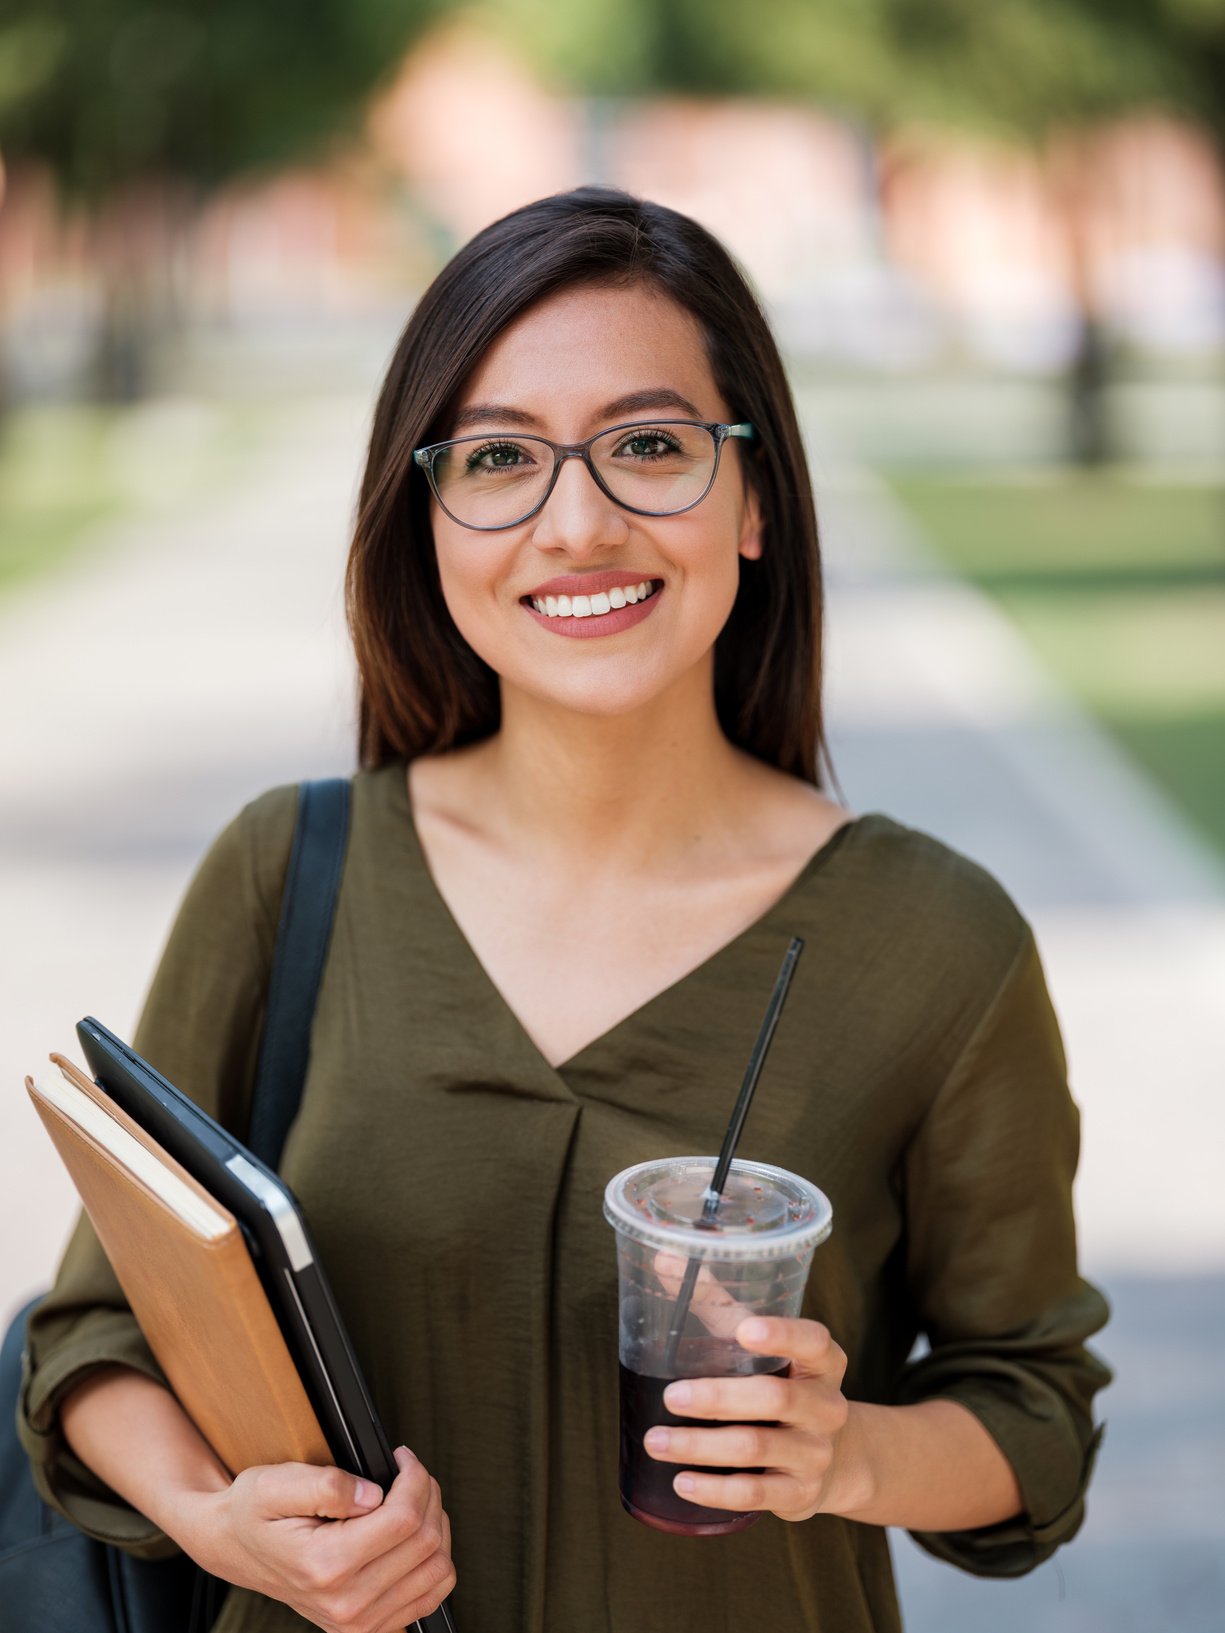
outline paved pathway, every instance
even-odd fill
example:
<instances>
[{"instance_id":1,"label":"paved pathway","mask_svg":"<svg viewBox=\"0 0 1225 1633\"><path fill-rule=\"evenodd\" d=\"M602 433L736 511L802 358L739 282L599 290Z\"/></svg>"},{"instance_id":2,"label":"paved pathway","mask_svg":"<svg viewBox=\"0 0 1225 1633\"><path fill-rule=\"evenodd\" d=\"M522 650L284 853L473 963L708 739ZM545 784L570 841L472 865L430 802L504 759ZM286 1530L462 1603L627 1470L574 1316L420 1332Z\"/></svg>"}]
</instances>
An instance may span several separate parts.
<instances>
[{"instance_id":1,"label":"paved pathway","mask_svg":"<svg viewBox=\"0 0 1225 1633\"><path fill-rule=\"evenodd\" d=\"M0 808L0 890L6 933L0 955L0 1163L0 1237L7 1245L0 1273L0 1308L47 1281L74 1210L71 1189L20 1085L53 1048L76 1054L73 1023L88 1011L129 1036L178 899L206 843L246 799L273 783L350 768L352 693L339 581L368 403L332 401L288 415L253 480L205 510L124 527L70 573L35 586L0 608L0 762L6 769Z\"/></svg>"},{"instance_id":2,"label":"paved pathway","mask_svg":"<svg viewBox=\"0 0 1225 1633\"><path fill-rule=\"evenodd\" d=\"M830 453L831 433L818 427L814 447L830 585L829 694L834 760L851 806L877 807L945 839L994 871L1033 922L1068 1046L1072 1084L1084 1116L1084 1152L1078 1191L1083 1245L1090 1264L1102 1267L1225 1268L1225 1189L1217 1181L1215 1155L1225 1144L1225 867L1188 829L1173 806L1040 669L1010 621L979 592L942 571L880 484Z\"/></svg>"},{"instance_id":3,"label":"paved pathway","mask_svg":"<svg viewBox=\"0 0 1225 1633\"><path fill-rule=\"evenodd\" d=\"M932 1561L902 1534L893 1539L900 1591L909 1633L1219 1633L1225 1625L1225 1192L1218 1178L1225 1122L1225 874L1172 809L1040 670L1008 621L977 592L945 575L877 482L837 457L829 428L815 426L814 447L830 587L830 711L834 760L851 805L882 808L949 841L995 871L1034 923L1066 1041L1085 1137L1077 1204L1086 1270L1106 1284L1115 1312L1100 1345L1118 1377L1101 1402L1108 1426L1084 1528L1073 1547L1018 1583L978 1581Z\"/></svg>"},{"instance_id":4,"label":"paved pathway","mask_svg":"<svg viewBox=\"0 0 1225 1633\"><path fill-rule=\"evenodd\" d=\"M911 1633L1136 1632L1218 1629L1225 1592L1225 1389L1220 1361L1225 1315L1225 1223L1218 1173L1225 1135L1220 1015L1225 973L1225 882L1216 863L1035 667L1007 624L978 595L939 573L877 486L833 457L830 433L819 429L814 442L830 571L831 715L835 759L851 806L886 810L955 844L994 870L1034 922L1065 1031L1087 1139L1079 1199L1087 1264L1113 1291L1118 1317L1103 1346L1122 1374L1106 1401L1111 1427L1088 1525L1075 1548L1022 1584L978 1584L924 1560L904 1538L896 1546ZM6 933L0 959L1 1314L49 1278L73 1213L71 1192L19 1086L53 1046L73 1053L72 1022L90 1009L121 1032L130 1031L176 900L205 843L243 800L271 783L345 768L351 761L351 684L338 585L368 403L336 398L305 403L287 418L256 478L203 512L125 528L72 574L34 587L0 609L0 764L0 890Z\"/></svg>"}]
</instances>

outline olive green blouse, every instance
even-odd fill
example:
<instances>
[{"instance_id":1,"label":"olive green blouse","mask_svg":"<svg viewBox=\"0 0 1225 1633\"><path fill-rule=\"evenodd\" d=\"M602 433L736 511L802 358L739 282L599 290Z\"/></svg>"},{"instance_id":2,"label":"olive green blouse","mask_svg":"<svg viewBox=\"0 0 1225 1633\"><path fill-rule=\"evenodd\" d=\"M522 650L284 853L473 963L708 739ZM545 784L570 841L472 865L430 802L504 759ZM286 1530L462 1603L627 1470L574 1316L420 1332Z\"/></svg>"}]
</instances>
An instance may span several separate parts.
<instances>
[{"instance_id":1,"label":"olive green blouse","mask_svg":"<svg viewBox=\"0 0 1225 1633\"><path fill-rule=\"evenodd\" d=\"M816 1253L803 1313L826 1323L848 1354L847 1396L882 1403L954 1398L981 1419L1017 1471L1026 1517L978 1532L920 1536L928 1550L975 1573L1002 1577L1027 1571L1078 1530L1095 1443L1090 1400L1110 1374L1082 1345L1107 1319L1103 1297L1077 1276L1071 1194L1079 1131L1058 1030L1030 929L1000 885L961 855L881 814L858 817L827 842L774 905L729 944L555 1069L546 1063L486 974L434 886L414 829L402 764L356 775L350 841L302 1105L281 1165L304 1210L389 1435L410 1445L438 1480L452 1521L459 1633L617 1633L750 1626L846 1633L900 1626L884 1529L822 1516L792 1525L768 1515L740 1535L693 1539L651 1531L619 1506L616 1283L613 1235L600 1214L604 1183L624 1166L658 1155L716 1149L788 938L806 942L740 1152L795 1169L833 1200L834 1234ZM238 1132L245 1128L296 793L279 787L251 803L214 843L191 885L153 984L135 1044L162 1072ZM52 1292L31 1322L33 1360L20 1425L44 1497L87 1531L148 1557L175 1547L74 1459L57 1425L57 1401L89 1368L117 1360L160 1376L87 1223L78 1225ZM284 1605L238 1589L229 1594L217 1633L286 1633L309 1625Z\"/></svg>"}]
</instances>

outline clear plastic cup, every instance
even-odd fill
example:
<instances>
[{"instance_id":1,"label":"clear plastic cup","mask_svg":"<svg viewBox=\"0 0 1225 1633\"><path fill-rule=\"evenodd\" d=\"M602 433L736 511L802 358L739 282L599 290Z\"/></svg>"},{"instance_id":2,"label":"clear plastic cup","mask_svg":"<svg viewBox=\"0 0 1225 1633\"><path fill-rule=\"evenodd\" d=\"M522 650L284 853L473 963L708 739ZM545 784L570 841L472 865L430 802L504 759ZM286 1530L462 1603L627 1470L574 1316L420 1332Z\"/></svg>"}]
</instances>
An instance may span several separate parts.
<instances>
[{"instance_id":1,"label":"clear plastic cup","mask_svg":"<svg viewBox=\"0 0 1225 1633\"><path fill-rule=\"evenodd\" d=\"M787 1362L741 1349L733 1336L739 1323L751 1316L798 1316L814 1248L830 1234L833 1210L824 1194L806 1179L774 1166L735 1159L713 1224L702 1223L704 1203L717 1158L697 1155L636 1164L612 1178L605 1191L604 1215L616 1232L619 1272L619 1352L621 1376L620 1495L627 1512L652 1528L683 1535L717 1535L743 1530L760 1515L708 1508L684 1500L671 1486L682 1465L654 1461L645 1450L642 1437L653 1426L703 1426L702 1420L672 1416L661 1402L666 1385L677 1378L783 1372ZM691 1261L697 1261L691 1299L679 1325L681 1293Z\"/></svg>"}]
</instances>

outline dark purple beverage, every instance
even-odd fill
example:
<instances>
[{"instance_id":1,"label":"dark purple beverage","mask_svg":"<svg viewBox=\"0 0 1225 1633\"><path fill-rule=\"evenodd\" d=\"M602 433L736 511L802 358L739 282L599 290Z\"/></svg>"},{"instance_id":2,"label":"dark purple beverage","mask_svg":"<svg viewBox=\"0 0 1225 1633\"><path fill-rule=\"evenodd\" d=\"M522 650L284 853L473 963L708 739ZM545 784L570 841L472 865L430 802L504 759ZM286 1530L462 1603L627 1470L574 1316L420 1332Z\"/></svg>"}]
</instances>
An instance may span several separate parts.
<instances>
[{"instance_id":1,"label":"dark purple beverage","mask_svg":"<svg viewBox=\"0 0 1225 1633\"><path fill-rule=\"evenodd\" d=\"M685 1464L655 1461L646 1451L642 1440L651 1427L729 1427L725 1420L705 1420L674 1415L663 1405L663 1392L674 1379L639 1375L620 1365L621 1426L620 1455L620 1494L623 1505L634 1518L656 1529L680 1535L713 1536L742 1531L761 1517L758 1512L739 1512L707 1507L685 1500L674 1491L672 1482ZM712 1466L701 1470L710 1473L762 1472ZM786 1363L772 1371L778 1375L787 1371Z\"/></svg>"}]
</instances>

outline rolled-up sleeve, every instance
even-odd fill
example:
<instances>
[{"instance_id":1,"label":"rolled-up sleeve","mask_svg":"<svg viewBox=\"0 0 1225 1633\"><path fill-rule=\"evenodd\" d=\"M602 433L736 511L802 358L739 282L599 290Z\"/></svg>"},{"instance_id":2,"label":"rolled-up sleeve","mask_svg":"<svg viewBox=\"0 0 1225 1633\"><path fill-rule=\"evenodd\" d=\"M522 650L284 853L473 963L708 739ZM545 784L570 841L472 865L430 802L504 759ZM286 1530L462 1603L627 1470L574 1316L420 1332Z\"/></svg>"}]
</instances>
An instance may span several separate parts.
<instances>
[{"instance_id":1,"label":"rolled-up sleeve","mask_svg":"<svg viewBox=\"0 0 1225 1633\"><path fill-rule=\"evenodd\" d=\"M166 1381L143 1336L86 1216L82 1213L69 1244L52 1292L34 1310L28 1320L22 1390L17 1423L19 1437L30 1459L36 1488L44 1502L93 1538L120 1546L139 1557L162 1558L178 1551L174 1542L90 1471L72 1452L60 1426L59 1407L66 1395L90 1375L114 1363L129 1366L163 1385Z\"/></svg>"},{"instance_id":2,"label":"rolled-up sleeve","mask_svg":"<svg viewBox=\"0 0 1225 1633\"><path fill-rule=\"evenodd\" d=\"M1105 1298L1078 1275L1072 1197L1079 1146L1079 1116L1068 1089L1064 1048L1031 932L1022 922L1021 941L1007 974L910 1143L904 1166L908 1282L929 1352L906 1363L894 1394L899 1405L937 1397L957 1401L983 1423L1015 1471L1025 1508L1016 1520L969 1532L912 1534L925 1550L978 1576L1016 1576L1031 1570L1076 1534L1084 1518L1085 1492L1102 1432L1093 1423L1092 1398L1110 1379L1110 1371L1084 1344L1109 1317Z\"/></svg>"},{"instance_id":3,"label":"rolled-up sleeve","mask_svg":"<svg viewBox=\"0 0 1225 1633\"><path fill-rule=\"evenodd\" d=\"M250 806L217 838L191 883L161 959L134 1041L136 1049L180 1088L229 1126L244 1129L249 1105L278 908L296 806L294 788L275 789ZM74 1455L62 1431L59 1408L66 1396L92 1373L112 1364L123 1364L164 1385L166 1380L146 1342L88 1218L81 1213L52 1287L29 1315L17 1426L41 1499L88 1535L142 1557L166 1557L178 1551L176 1544L95 1475Z\"/></svg>"}]
</instances>

